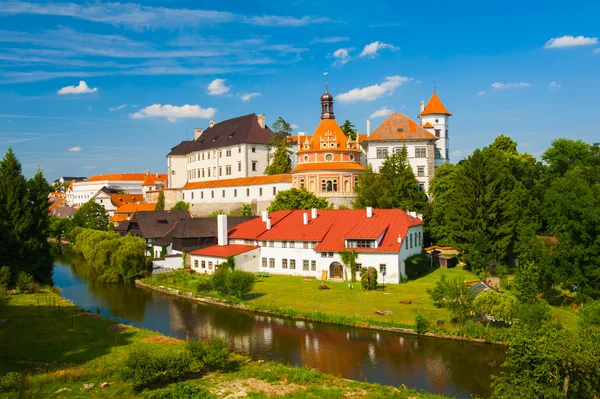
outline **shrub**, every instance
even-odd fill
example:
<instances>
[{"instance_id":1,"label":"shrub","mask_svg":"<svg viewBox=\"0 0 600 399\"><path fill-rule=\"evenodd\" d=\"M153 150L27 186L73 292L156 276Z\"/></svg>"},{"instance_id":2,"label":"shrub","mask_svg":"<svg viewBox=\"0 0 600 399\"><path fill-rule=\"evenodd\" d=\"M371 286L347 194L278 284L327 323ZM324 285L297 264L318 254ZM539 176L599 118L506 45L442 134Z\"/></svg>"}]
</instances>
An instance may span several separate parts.
<instances>
[{"instance_id":1,"label":"shrub","mask_svg":"<svg viewBox=\"0 0 600 399\"><path fill-rule=\"evenodd\" d=\"M176 385L166 389L151 393L147 398L152 399L211 399L215 397L206 391L199 387L182 383L177 383Z\"/></svg>"},{"instance_id":2,"label":"shrub","mask_svg":"<svg viewBox=\"0 0 600 399\"><path fill-rule=\"evenodd\" d=\"M124 362L121 372L122 379L132 381L135 389L139 390L149 386L159 381L170 382L182 378L190 369L192 360L188 352L168 352L164 354L151 354L147 349L133 349Z\"/></svg>"},{"instance_id":3,"label":"shrub","mask_svg":"<svg viewBox=\"0 0 600 399\"><path fill-rule=\"evenodd\" d=\"M377 270L373 267L363 267L361 270L361 285L364 290L372 290L376 289L378 275Z\"/></svg>"},{"instance_id":4,"label":"shrub","mask_svg":"<svg viewBox=\"0 0 600 399\"><path fill-rule=\"evenodd\" d=\"M501 320L507 323L512 323L516 315L518 307L518 301L513 297L500 294L490 290L479 295L474 304L474 310L478 313L491 316L495 320Z\"/></svg>"},{"instance_id":5,"label":"shrub","mask_svg":"<svg viewBox=\"0 0 600 399\"><path fill-rule=\"evenodd\" d=\"M590 301L583 305L580 311L580 318L579 323L582 327L593 326L600 326L600 299L595 301Z\"/></svg>"},{"instance_id":6,"label":"shrub","mask_svg":"<svg viewBox=\"0 0 600 399\"><path fill-rule=\"evenodd\" d=\"M550 310L549 306L544 303L538 302L539 303L527 304L521 304L518 309L517 314L517 319L522 323L531 327L532 330L535 330L540 327L551 319Z\"/></svg>"},{"instance_id":7,"label":"shrub","mask_svg":"<svg viewBox=\"0 0 600 399\"><path fill-rule=\"evenodd\" d=\"M420 254L416 254L409 257L405 260L405 266L406 274L409 279L415 279L426 274L430 270L431 264L429 257L425 252Z\"/></svg>"},{"instance_id":8,"label":"shrub","mask_svg":"<svg viewBox=\"0 0 600 399\"><path fill-rule=\"evenodd\" d=\"M427 330L429 326L429 322L427 318L422 314L421 313L416 316L415 321L415 331L416 331L418 335L423 335Z\"/></svg>"},{"instance_id":9,"label":"shrub","mask_svg":"<svg viewBox=\"0 0 600 399\"><path fill-rule=\"evenodd\" d=\"M5 393L18 391L21 394L28 390L31 386L31 382L27 375L20 373L14 372L10 372L5 375L0 376L0 393ZM23 398L23 394L18 396Z\"/></svg>"},{"instance_id":10,"label":"shrub","mask_svg":"<svg viewBox=\"0 0 600 399\"><path fill-rule=\"evenodd\" d=\"M227 278L230 271L225 267L220 267L213 273L211 281L212 288L216 291L223 296L226 296L228 292L227 287Z\"/></svg>"},{"instance_id":11,"label":"shrub","mask_svg":"<svg viewBox=\"0 0 600 399\"><path fill-rule=\"evenodd\" d=\"M2 266L0 269L0 287L7 288L9 287L11 280L11 272L9 267L7 266Z\"/></svg>"},{"instance_id":12,"label":"shrub","mask_svg":"<svg viewBox=\"0 0 600 399\"><path fill-rule=\"evenodd\" d=\"M27 293L31 291L32 287L33 280L33 276L27 272L21 271L17 276L16 284L16 288L18 293Z\"/></svg>"},{"instance_id":13,"label":"shrub","mask_svg":"<svg viewBox=\"0 0 600 399\"><path fill-rule=\"evenodd\" d=\"M463 324L471 314L473 302L473 298L470 289L460 277L451 280L446 278L446 275L442 275L435 285L433 289L426 289L429 295L433 301L435 306L447 308L452 312L453 320Z\"/></svg>"},{"instance_id":14,"label":"shrub","mask_svg":"<svg viewBox=\"0 0 600 399\"><path fill-rule=\"evenodd\" d=\"M0 306L4 304L8 297L8 290L4 287L0 286Z\"/></svg>"},{"instance_id":15,"label":"shrub","mask_svg":"<svg viewBox=\"0 0 600 399\"><path fill-rule=\"evenodd\" d=\"M202 340L189 342L188 349L192 356L208 370L223 370L227 368L229 364L230 354L225 340L219 337L213 337L206 341Z\"/></svg>"},{"instance_id":16,"label":"shrub","mask_svg":"<svg viewBox=\"0 0 600 399\"><path fill-rule=\"evenodd\" d=\"M237 298L242 299L244 295L248 294L254 287L255 277L252 273L239 270L235 270L227 274L226 281L227 292L231 295Z\"/></svg>"}]
</instances>

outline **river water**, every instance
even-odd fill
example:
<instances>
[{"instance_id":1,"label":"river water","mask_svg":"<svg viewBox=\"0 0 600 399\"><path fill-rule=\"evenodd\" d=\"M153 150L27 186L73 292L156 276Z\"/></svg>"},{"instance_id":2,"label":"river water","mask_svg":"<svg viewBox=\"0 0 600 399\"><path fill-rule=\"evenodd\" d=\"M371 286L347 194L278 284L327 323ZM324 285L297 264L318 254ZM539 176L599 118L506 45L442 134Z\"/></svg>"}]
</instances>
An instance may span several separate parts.
<instances>
[{"instance_id":1,"label":"river water","mask_svg":"<svg viewBox=\"0 0 600 399\"><path fill-rule=\"evenodd\" d=\"M188 332L190 339L219 335L226 338L232 350L260 359L271 360L294 365L305 365L327 373L350 379L397 386L403 384L409 387L461 398L490 397L491 374L498 374L505 357L505 348L499 346L421 337L281 318L199 303L131 285L101 283L96 280L85 263L73 255L66 254L55 262L54 283L62 288L62 295L79 307L96 312L99 307L101 315L122 322L183 339Z\"/></svg>"}]
</instances>

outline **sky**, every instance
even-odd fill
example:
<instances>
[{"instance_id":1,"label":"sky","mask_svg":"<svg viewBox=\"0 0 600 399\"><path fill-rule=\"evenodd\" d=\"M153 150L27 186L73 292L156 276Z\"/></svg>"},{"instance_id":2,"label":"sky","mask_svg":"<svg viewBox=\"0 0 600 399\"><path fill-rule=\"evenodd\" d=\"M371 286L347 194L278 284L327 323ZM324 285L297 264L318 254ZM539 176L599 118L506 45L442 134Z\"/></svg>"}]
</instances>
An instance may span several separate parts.
<instances>
[{"instance_id":1,"label":"sky","mask_svg":"<svg viewBox=\"0 0 600 399\"><path fill-rule=\"evenodd\" d=\"M181 141L193 137L193 128L206 128L211 119L219 121L250 113L265 113L268 125L281 116L299 132L312 133L320 121L320 96L328 79L338 124L348 119L363 133L369 118L373 130L390 112L400 112L416 120L421 100L428 100L435 88L444 105L452 114L449 130L451 161L455 163L476 149L488 145L500 134L508 135L519 143L519 150L539 157L554 139L565 137L593 143L600 141L597 117L600 109L600 24L600 1L434 1L422 2L331 0L293 0L289 2L258 0L232 1L154 1L134 2L0 1L0 154L12 146L29 177L40 167L48 179L120 172L167 172L166 154Z\"/></svg>"}]
</instances>

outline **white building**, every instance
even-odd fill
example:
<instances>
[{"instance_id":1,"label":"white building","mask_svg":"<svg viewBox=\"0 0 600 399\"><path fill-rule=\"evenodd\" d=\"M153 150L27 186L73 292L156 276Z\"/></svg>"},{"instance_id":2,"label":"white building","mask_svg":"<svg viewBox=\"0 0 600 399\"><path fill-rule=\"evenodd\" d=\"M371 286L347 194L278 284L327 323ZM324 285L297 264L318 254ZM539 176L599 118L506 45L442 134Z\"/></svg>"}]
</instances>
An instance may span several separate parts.
<instances>
[{"instance_id":1,"label":"white building","mask_svg":"<svg viewBox=\"0 0 600 399\"><path fill-rule=\"evenodd\" d=\"M237 269L254 272L264 271L275 274L292 275L331 279L344 279L344 267L338 254L345 249L353 249L358 253L357 268L370 266L376 267L380 281L386 272L385 282L400 283L400 276L406 276L405 261L409 256L421 253L423 233L421 216L396 209L376 209L368 208L361 210L308 210L278 211L271 214L263 213L262 217L241 224L227 233L226 215L220 215L218 221L218 245L190 252L191 268L199 273L210 273L229 256L235 256Z\"/></svg>"},{"instance_id":2,"label":"white building","mask_svg":"<svg viewBox=\"0 0 600 399\"><path fill-rule=\"evenodd\" d=\"M421 103L421 110L419 117L421 121L421 125L426 128L438 138L436 142L435 165L436 166L449 162L449 117L453 115L446 109L434 90L433 94L425 107L423 100Z\"/></svg>"}]
</instances>

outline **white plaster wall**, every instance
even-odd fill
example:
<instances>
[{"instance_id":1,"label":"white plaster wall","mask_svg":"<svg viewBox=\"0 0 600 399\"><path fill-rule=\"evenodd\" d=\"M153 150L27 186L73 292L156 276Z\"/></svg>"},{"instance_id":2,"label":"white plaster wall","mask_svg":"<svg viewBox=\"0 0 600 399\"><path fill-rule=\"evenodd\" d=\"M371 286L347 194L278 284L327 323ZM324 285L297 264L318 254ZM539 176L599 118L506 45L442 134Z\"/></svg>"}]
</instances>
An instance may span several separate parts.
<instances>
[{"instance_id":1,"label":"white plaster wall","mask_svg":"<svg viewBox=\"0 0 600 399\"><path fill-rule=\"evenodd\" d=\"M168 188L182 188L186 184L187 180L186 176L187 168L187 156L167 156L168 169Z\"/></svg>"},{"instance_id":2,"label":"white plaster wall","mask_svg":"<svg viewBox=\"0 0 600 399\"><path fill-rule=\"evenodd\" d=\"M449 138L450 133L449 130L449 115L434 114L429 115L423 115L421 118L421 124L424 125L428 122L434 126L434 129L440 129L440 138L436 142L436 147L440 150L441 158L436 160L436 166L443 163L447 163L449 160L449 151L450 153ZM448 129L448 135L445 133ZM431 134L435 134L434 130Z\"/></svg>"},{"instance_id":3,"label":"white plaster wall","mask_svg":"<svg viewBox=\"0 0 600 399\"><path fill-rule=\"evenodd\" d=\"M189 254L191 268L197 273L210 274L214 273L216 265L220 264L226 261L226 258L197 255ZM236 266L236 270L246 271L255 273L259 271L259 249L257 249L241 254L235 256L234 258ZM212 268L209 269L208 262L212 262ZM205 261L205 268L202 268L202 261Z\"/></svg>"},{"instance_id":4,"label":"white plaster wall","mask_svg":"<svg viewBox=\"0 0 600 399\"><path fill-rule=\"evenodd\" d=\"M163 259L156 259L152 260L152 264L153 268L161 267L165 268L174 269L181 269L183 268L181 260L181 257L173 256L169 257L167 257Z\"/></svg>"},{"instance_id":5,"label":"white plaster wall","mask_svg":"<svg viewBox=\"0 0 600 399\"><path fill-rule=\"evenodd\" d=\"M183 200L192 204L234 203L239 202L239 204L249 203L254 199L258 201L273 201L276 195L279 191L286 190L291 188L291 183L274 183L254 185L200 189L189 189L183 190Z\"/></svg>"},{"instance_id":6,"label":"white plaster wall","mask_svg":"<svg viewBox=\"0 0 600 399\"><path fill-rule=\"evenodd\" d=\"M143 181L126 181L105 180L101 181L86 182L88 181L77 182L73 184L72 199L70 205L76 206L80 206L90 200L98 191L104 187L118 187L126 193L129 194L142 194L142 185Z\"/></svg>"}]
</instances>

